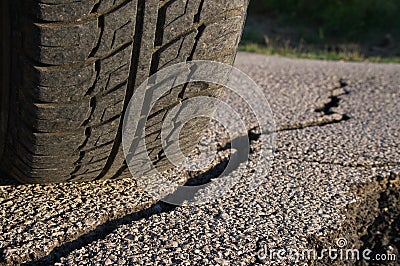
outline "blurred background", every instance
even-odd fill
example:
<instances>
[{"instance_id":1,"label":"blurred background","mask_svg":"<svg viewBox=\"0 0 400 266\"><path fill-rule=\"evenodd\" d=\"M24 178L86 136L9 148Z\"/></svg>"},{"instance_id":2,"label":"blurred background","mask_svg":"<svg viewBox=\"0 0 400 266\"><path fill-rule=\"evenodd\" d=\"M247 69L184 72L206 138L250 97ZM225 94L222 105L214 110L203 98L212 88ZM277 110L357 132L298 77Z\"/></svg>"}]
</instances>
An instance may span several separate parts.
<instances>
[{"instance_id":1,"label":"blurred background","mask_svg":"<svg viewBox=\"0 0 400 266\"><path fill-rule=\"evenodd\" d=\"M239 50L268 54L277 54L291 57L336 60L386 62L393 62L400 63L400 0L251 0L249 10L248 17Z\"/></svg>"}]
</instances>

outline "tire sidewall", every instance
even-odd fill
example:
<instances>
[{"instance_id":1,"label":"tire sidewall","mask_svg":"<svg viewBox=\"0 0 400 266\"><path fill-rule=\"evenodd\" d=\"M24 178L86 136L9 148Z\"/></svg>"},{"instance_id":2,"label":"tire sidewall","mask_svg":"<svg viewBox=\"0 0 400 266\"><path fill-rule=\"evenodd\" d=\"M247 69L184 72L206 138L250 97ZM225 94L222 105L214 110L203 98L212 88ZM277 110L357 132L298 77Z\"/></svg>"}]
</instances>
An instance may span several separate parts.
<instances>
[{"instance_id":1,"label":"tire sidewall","mask_svg":"<svg viewBox=\"0 0 400 266\"><path fill-rule=\"evenodd\" d=\"M10 72L11 63L10 48L11 39L10 32L10 0L6 0L0 2L1 22L1 26L0 39L4 41L1 42L1 71L0 98L0 163L3 156L6 138L7 133L9 108Z\"/></svg>"}]
</instances>

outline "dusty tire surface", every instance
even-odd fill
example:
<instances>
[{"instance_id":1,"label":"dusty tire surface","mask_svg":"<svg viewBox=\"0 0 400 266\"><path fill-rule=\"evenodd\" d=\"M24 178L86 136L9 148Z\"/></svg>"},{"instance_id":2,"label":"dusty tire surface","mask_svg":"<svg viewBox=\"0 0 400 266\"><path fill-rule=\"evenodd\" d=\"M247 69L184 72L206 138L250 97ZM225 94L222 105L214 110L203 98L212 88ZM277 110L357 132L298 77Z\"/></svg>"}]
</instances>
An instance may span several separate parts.
<instances>
[{"instance_id":1,"label":"dusty tire surface","mask_svg":"<svg viewBox=\"0 0 400 266\"><path fill-rule=\"evenodd\" d=\"M121 134L124 111L135 89L152 74L163 68L177 63L194 60L211 60L233 64L245 17L248 0L96 0L74 1L69 0L13 1L4 1L3 16L3 36L10 41L2 46L2 66L3 85L1 91L2 106L0 152L2 170L22 182L35 183L81 181L125 177L130 175L124 159L121 144ZM188 86L176 87L161 99L152 110L146 125L146 139L151 143L148 150L150 157L161 170L170 167L166 158L162 156L162 150L159 138L160 123L168 110L177 103L195 95L219 95L219 88L210 84L193 84ZM188 126L181 136L185 149L189 150L197 143L193 135L206 126L208 122L199 120Z\"/></svg>"}]
</instances>

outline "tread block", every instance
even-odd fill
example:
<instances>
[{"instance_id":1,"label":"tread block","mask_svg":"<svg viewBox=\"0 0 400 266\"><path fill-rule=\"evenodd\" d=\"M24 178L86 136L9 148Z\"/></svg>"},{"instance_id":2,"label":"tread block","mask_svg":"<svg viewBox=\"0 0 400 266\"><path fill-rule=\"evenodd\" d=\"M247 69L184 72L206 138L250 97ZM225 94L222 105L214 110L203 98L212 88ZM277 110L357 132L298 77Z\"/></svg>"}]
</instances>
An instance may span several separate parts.
<instances>
[{"instance_id":1,"label":"tread block","mask_svg":"<svg viewBox=\"0 0 400 266\"><path fill-rule=\"evenodd\" d=\"M18 130L16 134L19 140L14 143L20 143L26 147L30 152L32 154L42 156L48 156L71 155L77 152L79 146L84 142L86 138L84 128L74 132L69 132L52 134L44 133L33 133L23 125L21 125Z\"/></svg>"},{"instance_id":2,"label":"tread block","mask_svg":"<svg viewBox=\"0 0 400 266\"><path fill-rule=\"evenodd\" d=\"M38 132L44 132L51 133L69 131L74 131L80 128L84 122L90 115L92 111L90 99L87 96L85 101L69 104L31 104L28 99L25 99L25 103L21 111L20 118L27 123L31 124L34 130Z\"/></svg>"},{"instance_id":3,"label":"tread block","mask_svg":"<svg viewBox=\"0 0 400 266\"><path fill-rule=\"evenodd\" d=\"M206 58L211 55L219 53L227 49L225 47L236 47L237 43L239 42L241 25L240 24L243 18L240 16L228 17L224 16L217 21L207 25L203 33L198 41L198 49L195 51L193 59L197 59Z\"/></svg>"},{"instance_id":4,"label":"tread block","mask_svg":"<svg viewBox=\"0 0 400 266\"><path fill-rule=\"evenodd\" d=\"M109 13L104 15L100 19L102 20L101 31L102 31L98 42L98 48L95 55L99 57L111 50L123 44L133 40L134 27L133 20L136 14L133 5L131 1L126 4L121 6Z\"/></svg>"},{"instance_id":5,"label":"tread block","mask_svg":"<svg viewBox=\"0 0 400 266\"><path fill-rule=\"evenodd\" d=\"M30 21L26 19L22 23L22 27L27 29L24 34L25 36L23 45L24 49L30 58L39 64L52 65L58 65L75 63L84 61L88 58L92 51L96 47L99 40L99 36L101 32L101 28L98 27L98 20L92 20L86 21L82 24L61 24L57 26L53 26L46 24L34 24Z\"/></svg>"},{"instance_id":6,"label":"tread block","mask_svg":"<svg viewBox=\"0 0 400 266\"><path fill-rule=\"evenodd\" d=\"M72 0L41 0L39 1L27 1L31 10L30 13L36 17L41 20L57 22L58 21L67 21L76 20L82 17L89 15L98 0L70 1Z\"/></svg>"},{"instance_id":7,"label":"tread block","mask_svg":"<svg viewBox=\"0 0 400 266\"><path fill-rule=\"evenodd\" d=\"M100 93L106 93L111 90L115 89L115 87L128 80L130 68L130 58L132 50L132 45L129 45L115 54L102 60L99 60L99 65L98 76L93 86L93 90L90 95L96 95ZM125 91L126 87L127 86L117 89Z\"/></svg>"},{"instance_id":8,"label":"tread block","mask_svg":"<svg viewBox=\"0 0 400 266\"><path fill-rule=\"evenodd\" d=\"M28 63L24 63L24 76L22 82L22 88L21 93L31 104L35 102L40 103L59 103L76 102L85 100L85 95L88 89L93 86L96 76L95 64L94 62L90 64L73 68L62 69L53 67L33 67Z\"/></svg>"},{"instance_id":9,"label":"tread block","mask_svg":"<svg viewBox=\"0 0 400 266\"><path fill-rule=\"evenodd\" d=\"M110 93L105 97L99 97L96 101L95 107L93 107L93 111L89 119L89 126L94 126L114 118L115 117L121 115L123 109L124 101L125 94L123 89L117 90ZM126 85L123 86L126 88Z\"/></svg>"},{"instance_id":10,"label":"tread block","mask_svg":"<svg viewBox=\"0 0 400 266\"><path fill-rule=\"evenodd\" d=\"M158 61L159 69L161 69L167 66L171 65L185 61L190 54L192 48L195 42L195 38L197 34L197 32L193 30L189 34L171 42L165 45L158 50L154 55L154 56L158 57Z\"/></svg>"},{"instance_id":11,"label":"tread block","mask_svg":"<svg viewBox=\"0 0 400 266\"><path fill-rule=\"evenodd\" d=\"M87 141L85 145L81 150L86 150L91 149L95 147L101 146L114 140L117 132L116 132L115 128L119 123L119 119L115 119L115 120L97 127L93 127L91 130L90 136Z\"/></svg>"},{"instance_id":12,"label":"tread block","mask_svg":"<svg viewBox=\"0 0 400 266\"><path fill-rule=\"evenodd\" d=\"M165 19L163 31L163 44L170 42L173 39L187 29L193 27L194 16L197 12L200 2L200 0L178 0L176 1L172 1L170 2L160 9L160 13L165 13Z\"/></svg>"},{"instance_id":13,"label":"tread block","mask_svg":"<svg viewBox=\"0 0 400 266\"><path fill-rule=\"evenodd\" d=\"M249 0L204 0L204 1L202 9L200 16L200 21L205 21L210 19L220 14L221 13L226 12L230 10L239 9L243 6L243 14L245 11L245 7L247 7Z\"/></svg>"}]
</instances>

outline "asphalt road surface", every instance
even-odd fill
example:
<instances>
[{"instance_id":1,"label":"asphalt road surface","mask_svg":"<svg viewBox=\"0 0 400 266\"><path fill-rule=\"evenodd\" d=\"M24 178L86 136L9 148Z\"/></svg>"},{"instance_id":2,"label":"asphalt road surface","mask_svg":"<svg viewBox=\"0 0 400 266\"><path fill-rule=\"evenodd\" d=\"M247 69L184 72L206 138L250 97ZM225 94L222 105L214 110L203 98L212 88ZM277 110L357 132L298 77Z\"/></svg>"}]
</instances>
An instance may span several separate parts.
<instances>
[{"instance_id":1,"label":"asphalt road surface","mask_svg":"<svg viewBox=\"0 0 400 266\"><path fill-rule=\"evenodd\" d=\"M300 60L243 53L239 53L235 65L256 81L262 88L274 114L276 126L276 144L273 162L268 158L260 158L260 143L266 135L257 134L256 124L247 106L228 92L222 97L241 112L251 135L251 151L249 162L238 167L245 173L241 181L220 198L213 198L211 194L208 202L199 206L179 207L155 201L139 189L131 179L64 185L18 185L3 175L0 181L0 264L18 264L22 263L42 265L60 263L64 265L89 264L169 265L173 264L192 265L243 265L256 264L297 265L301 262L312 264L339 265L354 264L340 259L332 261L327 258L303 258L297 262L293 256L270 257L271 250L301 250L335 247L339 238L346 241L341 248L372 249L371 257L376 254L400 254L400 213L399 194L400 180L400 65L388 64L353 63ZM218 157L205 173L192 174L193 178L217 175L227 162L227 140L216 122L210 127L205 138L217 138L220 147ZM250 189L247 178L256 172L261 182L257 189ZM189 173L171 171L165 174L184 179ZM380 265L377 261L357 261L358 265ZM400 261L384 261L382 265L395 265Z\"/></svg>"}]
</instances>

